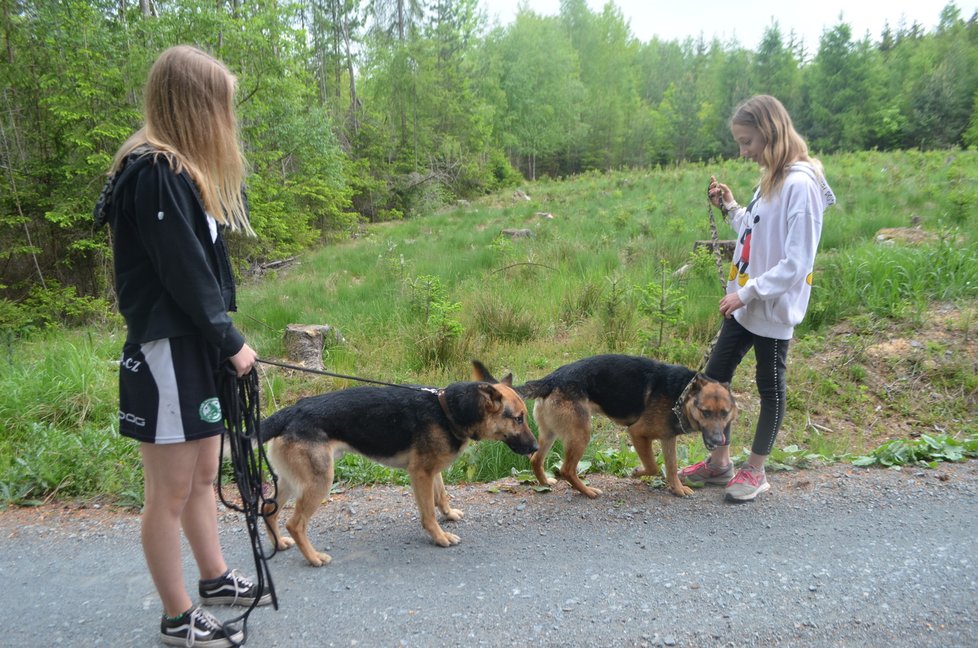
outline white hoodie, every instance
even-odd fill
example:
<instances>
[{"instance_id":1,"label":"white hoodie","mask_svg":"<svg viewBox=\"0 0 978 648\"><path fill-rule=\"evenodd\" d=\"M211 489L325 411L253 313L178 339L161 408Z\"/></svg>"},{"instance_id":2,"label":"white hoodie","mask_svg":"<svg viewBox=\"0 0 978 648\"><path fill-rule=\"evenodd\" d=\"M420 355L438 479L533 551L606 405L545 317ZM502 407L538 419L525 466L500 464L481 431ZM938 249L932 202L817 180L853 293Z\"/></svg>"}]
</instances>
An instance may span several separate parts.
<instances>
[{"instance_id":1,"label":"white hoodie","mask_svg":"<svg viewBox=\"0 0 978 648\"><path fill-rule=\"evenodd\" d=\"M824 210L835 202L835 196L822 175L808 162L797 162L792 165L777 193L772 196L761 196L758 189L747 207L730 213L730 223L739 234L727 285L727 293L736 292L745 305L732 313L736 320L750 332L765 337L784 340L792 338L794 328L804 317L809 302L814 261L820 237Z\"/></svg>"}]
</instances>

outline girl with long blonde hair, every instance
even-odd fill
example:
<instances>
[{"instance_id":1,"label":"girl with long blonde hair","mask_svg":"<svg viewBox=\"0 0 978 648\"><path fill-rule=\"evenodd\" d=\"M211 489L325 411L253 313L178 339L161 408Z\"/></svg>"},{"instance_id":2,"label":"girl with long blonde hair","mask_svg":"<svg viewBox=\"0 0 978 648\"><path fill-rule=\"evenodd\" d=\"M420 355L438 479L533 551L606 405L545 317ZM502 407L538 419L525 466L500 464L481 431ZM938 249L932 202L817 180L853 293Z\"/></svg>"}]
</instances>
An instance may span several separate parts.
<instances>
[{"instance_id":1,"label":"girl with long blonde hair","mask_svg":"<svg viewBox=\"0 0 978 648\"><path fill-rule=\"evenodd\" d=\"M762 404L748 461L735 472L730 457L730 429L726 430L726 444L710 449L710 458L680 470L681 479L724 486L726 499L735 502L749 501L770 488L763 468L782 424L787 400L786 368L788 348L795 327L803 320L810 299L814 261L820 237L824 210L836 202L819 161L811 157L804 139L796 132L790 116L779 100L769 95L756 95L736 107L729 126L742 156L760 165L761 180L746 208L737 204L729 187L711 176L707 198L723 212L738 235L725 294L718 307L725 320L703 373L722 382L730 382L746 353L753 348L756 361L756 383Z\"/></svg>"},{"instance_id":2,"label":"girl with long blonde hair","mask_svg":"<svg viewBox=\"0 0 978 648\"><path fill-rule=\"evenodd\" d=\"M235 309L235 287L222 229L253 233L242 193L245 170L234 109L235 78L224 64L198 48L182 45L165 50L152 65L145 87L144 124L118 149L96 211L96 221L111 225L116 295L128 329L120 364L119 433L138 441L146 480L141 537L146 562L162 603L161 641L173 645L231 646L240 643L244 632L231 630L192 601L183 579L180 532L187 537L200 573L198 591L202 604L263 605L271 602L270 594L261 595L256 585L226 565L218 538L214 482L219 466L220 435L225 432L215 375L227 363L239 377L253 370L257 356L227 314Z\"/></svg>"}]
</instances>

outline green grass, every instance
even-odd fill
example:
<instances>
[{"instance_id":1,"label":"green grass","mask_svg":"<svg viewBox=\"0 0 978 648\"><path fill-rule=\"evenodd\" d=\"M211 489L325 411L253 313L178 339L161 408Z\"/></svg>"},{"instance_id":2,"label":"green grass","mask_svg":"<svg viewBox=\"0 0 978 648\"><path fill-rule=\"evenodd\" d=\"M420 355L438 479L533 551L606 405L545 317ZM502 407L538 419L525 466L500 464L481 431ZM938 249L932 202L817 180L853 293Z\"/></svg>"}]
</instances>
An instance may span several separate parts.
<instances>
[{"instance_id":1,"label":"green grass","mask_svg":"<svg viewBox=\"0 0 978 648\"><path fill-rule=\"evenodd\" d=\"M521 383L581 357L609 351L642 354L695 367L720 323L716 308L721 292L712 257L692 254L693 241L710 238L704 187L712 173L745 201L757 179L757 169L739 160L647 170L627 170L526 184L531 201L516 201L508 191L413 219L368 226L357 239L309 251L291 266L241 284L235 321L264 358L283 358L282 332L289 323L328 324L338 328L346 342L327 347L324 360L329 371L385 381L437 385L468 378L470 358L480 358L498 377L510 370ZM962 441L977 433L974 340L978 330L978 160L978 151L910 152L833 155L822 160L840 203L826 213L809 318L797 330L789 362L789 408L771 466L794 467L868 454L888 441L942 431ZM115 431L116 366L125 331L116 316L104 328L51 330L11 343L0 366L0 502L30 502L52 497L98 498L137 503L142 489L137 451ZM471 445L445 475L449 481L484 481L527 471L528 462L497 443ZM350 381L262 368L263 409L266 414L307 395L354 385ZM598 417L586 464L594 471L625 475L638 464L622 430ZM739 449L748 446L757 413L750 354L733 382L743 407L733 442ZM345 457L338 470L339 485L404 480L404 475L359 458ZM874 239L879 228L909 225L913 217L937 240L920 246L880 246ZM687 439L680 447L683 463L703 457L700 440ZM916 340L920 345L882 356L878 350L892 339ZM531 229L533 238L512 241L500 234L506 228ZM672 273L687 263L691 268L680 278ZM557 450L548 458L548 468L560 460ZM734 236L721 223L721 237Z\"/></svg>"}]
</instances>

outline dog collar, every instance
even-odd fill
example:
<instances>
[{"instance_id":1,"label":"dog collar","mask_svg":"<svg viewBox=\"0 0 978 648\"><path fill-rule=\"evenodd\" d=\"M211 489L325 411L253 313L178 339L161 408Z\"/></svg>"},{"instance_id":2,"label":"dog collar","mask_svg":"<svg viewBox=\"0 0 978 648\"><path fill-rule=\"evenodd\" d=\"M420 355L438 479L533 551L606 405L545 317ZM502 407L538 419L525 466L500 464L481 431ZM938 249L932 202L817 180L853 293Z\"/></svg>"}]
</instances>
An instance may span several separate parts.
<instances>
[{"instance_id":1,"label":"dog collar","mask_svg":"<svg viewBox=\"0 0 978 648\"><path fill-rule=\"evenodd\" d=\"M691 432L687 424L688 420L682 408L682 404L677 402L673 409L673 412L677 419L680 430L680 434L686 434Z\"/></svg>"},{"instance_id":2,"label":"dog collar","mask_svg":"<svg viewBox=\"0 0 978 648\"><path fill-rule=\"evenodd\" d=\"M444 388L436 392L440 406L449 423L449 429L456 438L463 442L467 441L470 437L467 436L463 430L455 421L450 412L448 407Z\"/></svg>"},{"instance_id":3,"label":"dog collar","mask_svg":"<svg viewBox=\"0 0 978 648\"><path fill-rule=\"evenodd\" d=\"M688 418L686 417L683 405L688 396L693 384L697 380L695 375L689 382L683 390L674 405L672 410L679 424L681 434L685 434L690 432L688 425Z\"/></svg>"}]
</instances>

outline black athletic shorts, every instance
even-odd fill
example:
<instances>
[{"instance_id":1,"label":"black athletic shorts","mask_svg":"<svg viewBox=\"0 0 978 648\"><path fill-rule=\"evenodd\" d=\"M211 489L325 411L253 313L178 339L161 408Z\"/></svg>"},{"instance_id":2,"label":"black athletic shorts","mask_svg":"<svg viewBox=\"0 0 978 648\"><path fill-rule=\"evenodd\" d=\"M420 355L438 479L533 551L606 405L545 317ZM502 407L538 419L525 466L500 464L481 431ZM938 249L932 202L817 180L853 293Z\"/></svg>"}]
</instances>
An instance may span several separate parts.
<instances>
[{"instance_id":1,"label":"black athletic shorts","mask_svg":"<svg viewBox=\"0 0 978 648\"><path fill-rule=\"evenodd\" d=\"M215 375L219 365L219 350L199 336L185 336L140 343L126 343L123 348L119 378L120 403L119 412L119 430L122 435L143 442L163 444L184 442L221 434L224 428Z\"/></svg>"}]
</instances>

